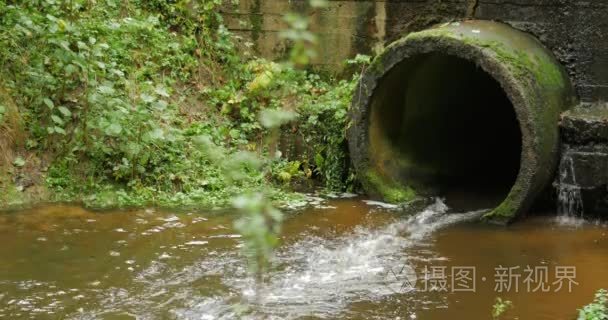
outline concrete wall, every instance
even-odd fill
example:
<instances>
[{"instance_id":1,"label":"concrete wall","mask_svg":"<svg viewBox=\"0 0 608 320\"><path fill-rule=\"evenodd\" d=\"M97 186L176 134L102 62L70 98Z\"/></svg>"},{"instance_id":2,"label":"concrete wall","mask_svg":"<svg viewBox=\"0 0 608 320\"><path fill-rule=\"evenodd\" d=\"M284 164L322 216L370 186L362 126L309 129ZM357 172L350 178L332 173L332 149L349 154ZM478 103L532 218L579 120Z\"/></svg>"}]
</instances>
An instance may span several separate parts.
<instances>
[{"instance_id":1,"label":"concrete wall","mask_svg":"<svg viewBox=\"0 0 608 320\"><path fill-rule=\"evenodd\" d=\"M311 30L317 34L320 44L318 50L319 57L315 60L316 64L325 65L332 69L338 69L343 61L358 52L370 53L374 46L382 46L385 39L385 29L386 23L384 2L364 1L330 1L330 7L315 11L309 9L306 1L298 0L294 1L284 0L240 0L238 7L227 8L224 16L230 30L248 40L253 42L253 47L256 53L264 57L275 59L279 58L286 53L286 45L279 36L279 32L287 27L282 18L285 13L292 11L304 13L308 15L311 21Z\"/></svg>"},{"instance_id":2,"label":"concrete wall","mask_svg":"<svg viewBox=\"0 0 608 320\"><path fill-rule=\"evenodd\" d=\"M585 213L594 213L608 218L608 104L597 104L589 106L581 107L570 110L562 114L560 122L562 137L562 156L559 173L556 177L554 184L561 194L562 198L566 198L569 207Z\"/></svg>"},{"instance_id":3,"label":"concrete wall","mask_svg":"<svg viewBox=\"0 0 608 320\"><path fill-rule=\"evenodd\" d=\"M231 30L252 42L254 51L261 56L274 59L279 58L286 53L286 45L277 34L285 27L281 16L290 11L307 12L312 22L312 30L318 33L320 41L319 56L314 63L326 66L333 70L339 70L343 60L359 53L372 54L387 44L410 32L420 30L440 22L470 18L504 21L519 29L532 33L548 47L566 67L582 100L589 102L608 99L608 0L387 0L383 1L357 0L330 0L329 7L314 12L307 7L307 0L240 0L238 7L227 7L225 11L226 23Z\"/></svg>"}]
</instances>

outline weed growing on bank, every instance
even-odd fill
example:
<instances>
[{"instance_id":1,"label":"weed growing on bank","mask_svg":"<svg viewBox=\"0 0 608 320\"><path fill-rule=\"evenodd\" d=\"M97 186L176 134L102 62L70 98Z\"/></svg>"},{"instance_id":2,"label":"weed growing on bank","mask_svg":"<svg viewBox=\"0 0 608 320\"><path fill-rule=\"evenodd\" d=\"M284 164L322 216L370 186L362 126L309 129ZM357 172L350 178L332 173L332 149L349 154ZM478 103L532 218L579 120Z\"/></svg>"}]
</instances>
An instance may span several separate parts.
<instances>
[{"instance_id":1,"label":"weed growing on bank","mask_svg":"<svg viewBox=\"0 0 608 320\"><path fill-rule=\"evenodd\" d=\"M604 289L600 289L595 295L593 302L579 310L578 320L603 320L608 319L608 291Z\"/></svg>"},{"instance_id":2,"label":"weed growing on bank","mask_svg":"<svg viewBox=\"0 0 608 320\"><path fill-rule=\"evenodd\" d=\"M6 157L0 161L2 189L15 191L4 193L0 198L3 205L9 205L33 188L44 188L46 199L57 201L81 201L92 207L159 205L172 206L223 207L236 194L270 185L269 195L275 201L290 201L292 185L309 185L315 181L332 190L346 190L352 182L345 142L346 115L356 78L347 81L323 77L300 68L298 59L294 64L279 64L243 55L248 49L228 32L219 13L224 1L172 1L168 0L138 1L38 1L0 3L0 113L1 147ZM270 169L261 173L246 169L240 170L245 176L235 184L226 177L224 168L210 159L202 137L224 150L227 159L232 159L244 151L276 158ZM265 143L270 132L258 115L265 110L286 110L296 114L294 121L281 126L270 143ZM350 62L357 65L365 58ZM296 49L306 52L306 45ZM303 35L297 31L290 36Z\"/></svg>"}]
</instances>

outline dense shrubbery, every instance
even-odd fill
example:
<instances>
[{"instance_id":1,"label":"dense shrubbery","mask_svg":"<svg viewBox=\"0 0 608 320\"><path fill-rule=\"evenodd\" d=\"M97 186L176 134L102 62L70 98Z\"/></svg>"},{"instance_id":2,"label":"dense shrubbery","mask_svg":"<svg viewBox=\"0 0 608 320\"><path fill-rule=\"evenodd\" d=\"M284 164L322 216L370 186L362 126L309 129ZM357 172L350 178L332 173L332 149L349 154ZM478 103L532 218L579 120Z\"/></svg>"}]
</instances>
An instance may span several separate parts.
<instances>
[{"instance_id":1,"label":"dense shrubbery","mask_svg":"<svg viewBox=\"0 0 608 320\"><path fill-rule=\"evenodd\" d=\"M22 190L21 180L27 180L37 170L42 172L39 184L47 185L54 200L82 200L95 206L145 204L222 206L230 195L271 181L284 184L296 178L321 177L329 189L344 189L350 176L344 143L346 114L354 81L327 80L288 65L241 57L231 36L222 25L222 18L218 13L222 0L188 1L157 0L149 1L69 1L40 0L36 1L0 3L0 131L0 150L16 150L15 154L1 161L4 174L13 178L0 180L4 188ZM227 182L222 167L210 160L209 153L201 139L208 139L231 155L244 150L272 156L272 170L261 172L253 170L236 184ZM268 139L268 131L258 116L261 110L294 110L299 119L282 130L305 141L306 148L292 159L274 159L279 139ZM275 188L275 197L283 193Z\"/></svg>"},{"instance_id":2,"label":"dense shrubbery","mask_svg":"<svg viewBox=\"0 0 608 320\"><path fill-rule=\"evenodd\" d=\"M593 302L579 310L578 320L604 320L608 319L608 291L603 289L598 291L595 295Z\"/></svg>"}]
</instances>

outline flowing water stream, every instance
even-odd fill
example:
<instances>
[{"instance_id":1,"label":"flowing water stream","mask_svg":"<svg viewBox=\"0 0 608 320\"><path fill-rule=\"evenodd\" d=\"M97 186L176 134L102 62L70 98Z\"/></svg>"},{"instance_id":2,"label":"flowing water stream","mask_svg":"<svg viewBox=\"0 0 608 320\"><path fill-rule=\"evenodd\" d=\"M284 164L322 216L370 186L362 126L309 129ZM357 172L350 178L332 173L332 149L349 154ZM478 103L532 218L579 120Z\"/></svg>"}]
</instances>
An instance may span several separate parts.
<instances>
[{"instance_id":1,"label":"flowing water stream","mask_svg":"<svg viewBox=\"0 0 608 320\"><path fill-rule=\"evenodd\" d=\"M448 209L440 200L416 213L408 215L377 203L352 198L327 200L316 206L289 213L283 227L282 244L273 261L275 266L258 293L239 250L243 242L231 227L235 215L228 212L180 212L149 209L128 211L94 212L71 206L47 206L24 211L0 214L0 319L239 319L476 319L490 319L490 311L496 297L512 300L514 305L504 319L573 319L579 307L590 302L596 289L608 286L608 228L600 223L558 223L552 218L532 218L506 228L475 223L481 212L446 214ZM548 270L546 284L552 290L545 292L527 291L524 270L527 266ZM558 291L556 281L558 267L577 268L571 293L566 284ZM513 282L509 292L498 292L496 286L501 268L510 268ZM455 270L474 270L475 290L462 291L463 280Z\"/></svg>"},{"instance_id":2,"label":"flowing water stream","mask_svg":"<svg viewBox=\"0 0 608 320\"><path fill-rule=\"evenodd\" d=\"M570 148L566 146L563 151L563 156L560 162L558 180L556 184L556 188L558 192L558 212L559 216L563 221L567 221L577 217L582 217L584 213L583 200L582 201L581 187L577 184L576 173L574 166L574 160Z\"/></svg>"}]
</instances>

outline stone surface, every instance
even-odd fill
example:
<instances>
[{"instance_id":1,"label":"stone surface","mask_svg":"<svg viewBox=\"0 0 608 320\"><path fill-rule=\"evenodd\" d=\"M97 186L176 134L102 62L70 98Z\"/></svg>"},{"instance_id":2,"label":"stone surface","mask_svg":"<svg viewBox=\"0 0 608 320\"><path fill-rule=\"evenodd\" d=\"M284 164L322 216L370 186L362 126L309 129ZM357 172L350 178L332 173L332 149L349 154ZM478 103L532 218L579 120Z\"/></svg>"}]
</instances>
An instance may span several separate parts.
<instances>
[{"instance_id":1,"label":"stone surface","mask_svg":"<svg viewBox=\"0 0 608 320\"><path fill-rule=\"evenodd\" d=\"M608 213L608 144L574 145L564 144L563 147L560 169L560 175L555 178L554 186L558 193L561 186L572 187L576 188L580 194L581 199L580 210L586 217L595 216L600 216L607 217Z\"/></svg>"},{"instance_id":2,"label":"stone surface","mask_svg":"<svg viewBox=\"0 0 608 320\"><path fill-rule=\"evenodd\" d=\"M608 104L598 104L591 105L582 105L561 115L560 123L562 135L565 142L578 145L596 142L603 143L608 143Z\"/></svg>"},{"instance_id":3,"label":"stone surface","mask_svg":"<svg viewBox=\"0 0 608 320\"><path fill-rule=\"evenodd\" d=\"M563 144L562 148L561 173L556 179L554 185L559 188L560 183L578 187L581 191L583 212L587 215L608 215L608 104L596 104L594 105L582 105L561 115L560 127Z\"/></svg>"},{"instance_id":4,"label":"stone surface","mask_svg":"<svg viewBox=\"0 0 608 320\"><path fill-rule=\"evenodd\" d=\"M563 155L566 160L568 166L570 166L566 177L562 177L561 182L564 183L578 186L583 189L593 189L608 186L608 145L597 144L588 146L566 145L564 147Z\"/></svg>"},{"instance_id":5,"label":"stone surface","mask_svg":"<svg viewBox=\"0 0 608 320\"><path fill-rule=\"evenodd\" d=\"M385 2L365 1L330 1L328 8L318 9L307 8L307 1L297 0L293 1L283 0L241 0L237 7L226 7L224 15L228 28L252 43L252 49L253 53L272 59L281 59L286 53L288 45L280 36L280 31L287 27L283 19L284 14L291 11L303 13L309 17L311 24L311 30L317 34L319 42L318 55L314 62L318 65L323 65L332 70L340 69L345 59L354 56L357 52L368 53L373 52L375 47L382 47L385 37L386 15Z\"/></svg>"}]
</instances>

